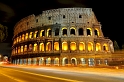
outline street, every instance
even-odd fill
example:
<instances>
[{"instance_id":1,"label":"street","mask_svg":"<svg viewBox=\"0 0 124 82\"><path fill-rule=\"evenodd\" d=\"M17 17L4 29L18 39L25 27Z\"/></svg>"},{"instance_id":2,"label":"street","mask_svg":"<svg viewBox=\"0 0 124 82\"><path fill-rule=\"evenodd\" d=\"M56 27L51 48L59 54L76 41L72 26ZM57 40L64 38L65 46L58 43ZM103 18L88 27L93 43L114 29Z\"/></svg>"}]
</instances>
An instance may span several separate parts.
<instances>
[{"instance_id":1,"label":"street","mask_svg":"<svg viewBox=\"0 0 124 82\"><path fill-rule=\"evenodd\" d=\"M7 66L8 67L4 66L0 66L0 82L123 82L124 80L124 78L118 78L114 77L102 76L93 74L81 73L71 72L67 71L69 72L66 71L56 70L41 68L29 68L23 67L25 68L21 67Z\"/></svg>"}]
</instances>

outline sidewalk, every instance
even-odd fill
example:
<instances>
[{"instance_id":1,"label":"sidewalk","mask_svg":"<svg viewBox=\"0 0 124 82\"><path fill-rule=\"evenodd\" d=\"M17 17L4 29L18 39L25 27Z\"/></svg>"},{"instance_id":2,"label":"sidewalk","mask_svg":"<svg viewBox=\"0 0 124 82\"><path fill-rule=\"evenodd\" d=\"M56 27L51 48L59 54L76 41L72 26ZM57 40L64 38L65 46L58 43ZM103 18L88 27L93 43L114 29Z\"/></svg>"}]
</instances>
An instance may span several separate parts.
<instances>
[{"instance_id":1,"label":"sidewalk","mask_svg":"<svg viewBox=\"0 0 124 82\"><path fill-rule=\"evenodd\" d=\"M13 66L18 67L29 68L40 69L44 69L55 70L60 71L75 72L82 73L91 74L95 74L103 76L108 76L122 78L124 79L124 69L117 69L103 68L95 68L91 67L93 68L83 67L61 67L57 66L59 67L55 66L33 66L19 65L5 65L8 66Z\"/></svg>"}]
</instances>

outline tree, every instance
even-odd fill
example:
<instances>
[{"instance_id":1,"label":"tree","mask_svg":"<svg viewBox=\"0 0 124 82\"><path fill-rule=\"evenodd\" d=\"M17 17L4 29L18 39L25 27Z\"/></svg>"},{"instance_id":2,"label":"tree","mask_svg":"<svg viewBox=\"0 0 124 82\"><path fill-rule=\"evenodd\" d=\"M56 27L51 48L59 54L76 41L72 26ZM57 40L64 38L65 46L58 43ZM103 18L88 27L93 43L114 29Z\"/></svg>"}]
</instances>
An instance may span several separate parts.
<instances>
[{"instance_id":1,"label":"tree","mask_svg":"<svg viewBox=\"0 0 124 82\"><path fill-rule=\"evenodd\" d=\"M0 42L1 42L5 41L8 35L7 27L2 25L1 23L0 25Z\"/></svg>"},{"instance_id":2,"label":"tree","mask_svg":"<svg viewBox=\"0 0 124 82\"><path fill-rule=\"evenodd\" d=\"M119 50L120 49L117 42L115 40L114 42L114 50Z\"/></svg>"}]
</instances>

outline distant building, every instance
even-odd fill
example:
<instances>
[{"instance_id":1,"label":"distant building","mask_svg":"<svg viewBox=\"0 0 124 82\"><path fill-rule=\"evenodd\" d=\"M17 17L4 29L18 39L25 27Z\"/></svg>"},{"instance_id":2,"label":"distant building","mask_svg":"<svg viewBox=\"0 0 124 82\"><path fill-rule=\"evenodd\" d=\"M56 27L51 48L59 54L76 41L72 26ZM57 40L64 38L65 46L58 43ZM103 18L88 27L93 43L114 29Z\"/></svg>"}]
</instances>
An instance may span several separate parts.
<instances>
[{"instance_id":1,"label":"distant building","mask_svg":"<svg viewBox=\"0 0 124 82\"><path fill-rule=\"evenodd\" d=\"M0 54L1 56L0 60L2 61L4 57L5 56L9 58L10 58L11 52L11 47L10 43L0 43Z\"/></svg>"},{"instance_id":2,"label":"distant building","mask_svg":"<svg viewBox=\"0 0 124 82\"><path fill-rule=\"evenodd\" d=\"M38 65L55 65L62 66L75 65L73 66L84 65L92 66L101 65L107 65L110 63L108 62L112 60L112 53L114 53L113 42L108 38L104 37L104 36L102 32L101 25L98 21L94 13L91 8L61 8L57 9L54 9L43 11L43 13L37 16L33 15L31 15L22 19L16 24L14 28L14 32L12 50L11 59L13 64L17 64Z\"/></svg>"}]
</instances>

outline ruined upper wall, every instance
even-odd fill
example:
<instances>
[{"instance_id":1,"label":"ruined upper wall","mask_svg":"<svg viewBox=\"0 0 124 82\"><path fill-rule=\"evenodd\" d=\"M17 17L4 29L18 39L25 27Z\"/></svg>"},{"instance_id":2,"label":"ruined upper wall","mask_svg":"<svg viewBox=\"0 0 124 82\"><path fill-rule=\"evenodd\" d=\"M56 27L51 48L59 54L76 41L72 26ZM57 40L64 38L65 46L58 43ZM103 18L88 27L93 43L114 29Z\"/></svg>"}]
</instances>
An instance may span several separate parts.
<instances>
[{"instance_id":1,"label":"ruined upper wall","mask_svg":"<svg viewBox=\"0 0 124 82\"><path fill-rule=\"evenodd\" d=\"M15 25L14 30L14 35L16 35L21 32L32 28L37 28L35 27L41 26L39 27L45 26L57 24L61 24L61 26L66 26L68 24L72 24L70 23L77 24L83 24L87 25L87 23L88 21L88 25L91 26L93 25L91 24L99 24L91 8L60 8L58 9L54 9L43 11L43 13L37 16L33 15L35 14L26 17L22 19Z\"/></svg>"}]
</instances>

